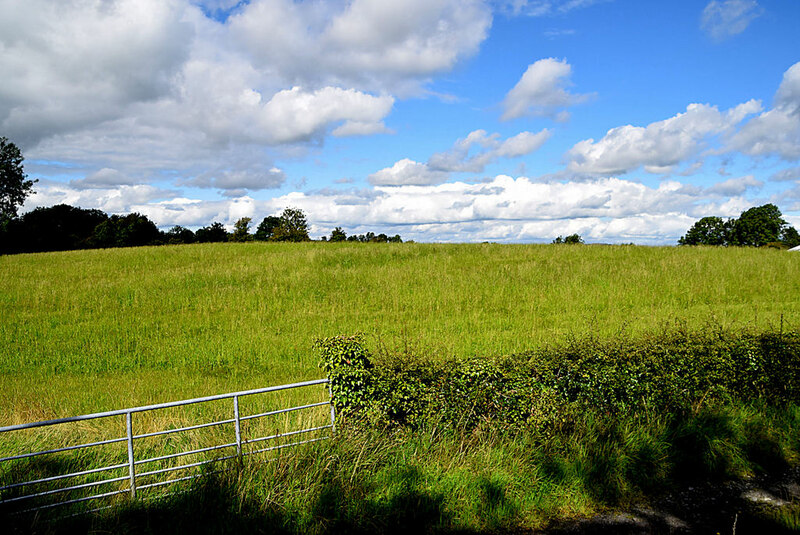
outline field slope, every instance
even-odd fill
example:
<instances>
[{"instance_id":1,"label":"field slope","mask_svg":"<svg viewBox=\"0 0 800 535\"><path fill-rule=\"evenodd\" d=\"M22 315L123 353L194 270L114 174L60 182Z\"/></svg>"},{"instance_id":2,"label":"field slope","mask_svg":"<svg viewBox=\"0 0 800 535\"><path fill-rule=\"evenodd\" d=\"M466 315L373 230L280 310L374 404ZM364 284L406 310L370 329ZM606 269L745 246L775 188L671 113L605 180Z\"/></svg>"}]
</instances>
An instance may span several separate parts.
<instances>
[{"instance_id":1,"label":"field slope","mask_svg":"<svg viewBox=\"0 0 800 535\"><path fill-rule=\"evenodd\" d=\"M702 330L706 325L800 328L800 255L764 249L610 246L371 244L281 244L245 243L80 251L0 257L0 407L0 424L312 378L322 375L310 350L314 337L364 332L373 352L404 352L423 359L508 354L546 345L559 345L574 336L612 337L622 332L635 334L678 326Z\"/></svg>"}]
</instances>

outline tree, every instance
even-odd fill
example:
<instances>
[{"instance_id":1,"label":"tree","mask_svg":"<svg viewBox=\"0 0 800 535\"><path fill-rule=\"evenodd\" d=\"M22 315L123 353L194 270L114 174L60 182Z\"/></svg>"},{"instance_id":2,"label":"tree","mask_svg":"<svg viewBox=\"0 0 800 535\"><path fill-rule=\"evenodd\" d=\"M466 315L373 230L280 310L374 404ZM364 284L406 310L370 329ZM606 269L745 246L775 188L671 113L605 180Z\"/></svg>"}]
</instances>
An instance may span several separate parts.
<instances>
[{"instance_id":1,"label":"tree","mask_svg":"<svg viewBox=\"0 0 800 535\"><path fill-rule=\"evenodd\" d=\"M800 245L800 233L792 226L788 226L782 230L781 240L782 242L787 248L792 248Z\"/></svg>"},{"instance_id":2,"label":"tree","mask_svg":"<svg viewBox=\"0 0 800 535\"><path fill-rule=\"evenodd\" d=\"M333 242L341 242L346 241L347 237L346 234L341 227L334 228L328 241Z\"/></svg>"},{"instance_id":3,"label":"tree","mask_svg":"<svg viewBox=\"0 0 800 535\"><path fill-rule=\"evenodd\" d=\"M274 229L272 239L276 241L290 241L294 242L307 241L310 239L308 233L308 225L306 217L302 210L291 208L286 208L282 213L280 217L280 223L278 227Z\"/></svg>"},{"instance_id":4,"label":"tree","mask_svg":"<svg viewBox=\"0 0 800 535\"><path fill-rule=\"evenodd\" d=\"M236 221L234 225L234 232L230 236L230 241L237 242L243 242L250 241L254 238L249 233L250 222L253 220L249 217L243 217Z\"/></svg>"},{"instance_id":5,"label":"tree","mask_svg":"<svg viewBox=\"0 0 800 535\"><path fill-rule=\"evenodd\" d=\"M186 244L195 243L197 240L195 233L189 229L182 226L176 225L171 228L165 235L167 243L172 244Z\"/></svg>"},{"instance_id":6,"label":"tree","mask_svg":"<svg viewBox=\"0 0 800 535\"><path fill-rule=\"evenodd\" d=\"M223 225L218 222L214 222L209 226L200 228L196 233L197 241L201 243L223 242L228 240L228 234Z\"/></svg>"},{"instance_id":7,"label":"tree","mask_svg":"<svg viewBox=\"0 0 800 535\"><path fill-rule=\"evenodd\" d=\"M703 218L696 222L678 242L681 245L714 245L751 246L760 247L770 244L781 247L781 243L792 248L792 244L800 244L800 236L795 229L784 220L778 207L773 204L766 204L758 207L753 207L741 213L740 217L724 221L719 217L711 216Z\"/></svg>"},{"instance_id":8,"label":"tree","mask_svg":"<svg viewBox=\"0 0 800 535\"><path fill-rule=\"evenodd\" d=\"M137 213L133 213L122 216L114 214L95 228L89 241L94 247L104 248L155 245L163 243L162 235L155 224L144 215Z\"/></svg>"},{"instance_id":9,"label":"tree","mask_svg":"<svg viewBox=\"0 0 800 535\"><path fill-rule=\"evenodd\" d=\"M777 206L773 204L768 204L751 208L742 213L733 224L731 243L735 245L759 247L780 240L782 230L787 224Z\"/></svg>"},{"instance_id":10,"label":"tree","mask_svg":"<svg viewBox=\"0 0 800 535\"><path fill-rule=\"evenodd\" d=\"M280 217L276 216L266 216L258 226L253 239L260 241L266 241L273 238L274 230L280 225L281 221Z\"/></svg>"},{"instance_id":11,"label":"tree","mask_svg":"<svg viewBox=\"0 0 800 535\"><path fill-rule=\"evenodd\" d=\"M32 193L35 180L28 180L23 167L23 157L17 146L5 137L0 137L0 220L7 221L16 217L20 206L24 203L26 197Z\"/></svg>"},{"instance_id":12,"label":"tree","mask_svg":"<svg viewBox=\"0 0 800 535\"><path fill-rule=\"evenodd\" d=\"M560 235L551 242L553 244L583 244L584 242L580 235L576 233L568 236L565 238Z\"/></svg>"},{"instance_id":13,"label":"tree","mask_svg":"<svg viewBox=\"0 0 800 535\"><path fill-rule=\"evenodd\" d=\"M96 227L107 220L108 216L104 212L94 209L83 209L64 204L60 204L52 207L40 207L26 213L19 218L15 233L19 235L17 250L28 252L70 250L91 247L90 239Z\"/></svg>"},{"instance_id":14,"label":"tree","mask_svg":"<svg viewBox=\"0 0 800 535\"><path fill-rule=\"evenodd\" d=\"M732 223L724 221L721 217L710 216L704 217L695 223L679 241L679 245L713 245L717 246L728 245L730 241L730 235L732 227Z\"/></svg>"}]
</instances>

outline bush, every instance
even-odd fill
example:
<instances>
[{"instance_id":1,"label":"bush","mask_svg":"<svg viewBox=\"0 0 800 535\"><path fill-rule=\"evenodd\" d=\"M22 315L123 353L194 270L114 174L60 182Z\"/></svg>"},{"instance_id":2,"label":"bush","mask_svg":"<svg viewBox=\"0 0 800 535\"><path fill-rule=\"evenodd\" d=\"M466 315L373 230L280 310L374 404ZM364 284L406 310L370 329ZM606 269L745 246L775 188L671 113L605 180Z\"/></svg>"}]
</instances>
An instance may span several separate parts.
<instances>
[{"instance_id":1,"label":"bush","mask_svg":"<svg viewBox=\"0 0 800 535\"><path fill-rule=\"evenodd\" d=\"M677 414L695 411L699 406L756 400L772 405L782 405L800 400L800 333L675 332L628 340L600 343L591 339L579 341L558 349L545 349L499 358L481 358L435 363L410 362L390 357L374 366L360 336L324 338L314 343L332 382L334 402L339 409L373 423L417 428L433 421L459 427L472 427L484 421L491 421L503 427L552 427L568 423L575 414L588 409L599 410L612 415L643 411Z\"/></svg>"}]
</instances>

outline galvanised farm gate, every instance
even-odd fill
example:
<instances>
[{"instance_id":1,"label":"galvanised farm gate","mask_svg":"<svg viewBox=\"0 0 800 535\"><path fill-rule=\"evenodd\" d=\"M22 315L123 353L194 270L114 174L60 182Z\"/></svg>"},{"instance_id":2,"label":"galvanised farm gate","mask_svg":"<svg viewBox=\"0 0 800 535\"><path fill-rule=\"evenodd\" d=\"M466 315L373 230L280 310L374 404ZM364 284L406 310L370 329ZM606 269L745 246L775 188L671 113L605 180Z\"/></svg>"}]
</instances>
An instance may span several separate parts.
<instances>
[{"instance_id":1,"label":"galvanised farm gate","mask_svg":"<svg viewBox=\"0 0 800 535\"><path fill-rule=\"evenodd\" d=\"M18 514L42 511L126 494L135 499L137 492L191 480L207 474L227 470L223 468L209 472L208 465L330 438L335 424L335 413L330 397L330 384L328 379L315 380L171 402L10 426L0 427L0 440L12 445L13 434L37 428L51 429L55 426L75 426L80 422L119 418L120 436L113 438L48 449L23 451L0 458L0 472L3 476L0 492L0 514ZM174 428L172 427L136 434L137 421L165 409L211 403L222 400L232 400L229 418ZM328 385L324 400L252 414L240 414L240 399L315 386ZM164 440L209 428L217 428L218 443L165 455L146 456L151 447L137 457L137 442L154 437ZM297 429L288 428L272 434L246 436L243 424L300 414L311 410L315 414L306 419L296 418L292 423L301 425ZM56 473L52 469L43 474L35 468L36 463L68 451L72 458L91 458L94 468ZM92 450L114 444L127 449L116 456L116 463L97 466L97 458L92 456ZM59 463L38 463L45 466L75 466L75 461L62 459ZM270 428L268 423L254 428L254 432ZM80 508L84 512L103 508ZM189 456L194 457L193 462L183 462ZM316 409L325 406L331 411ZM30 477L34 473L42 477Z\"/></svg>"}]
</instances>

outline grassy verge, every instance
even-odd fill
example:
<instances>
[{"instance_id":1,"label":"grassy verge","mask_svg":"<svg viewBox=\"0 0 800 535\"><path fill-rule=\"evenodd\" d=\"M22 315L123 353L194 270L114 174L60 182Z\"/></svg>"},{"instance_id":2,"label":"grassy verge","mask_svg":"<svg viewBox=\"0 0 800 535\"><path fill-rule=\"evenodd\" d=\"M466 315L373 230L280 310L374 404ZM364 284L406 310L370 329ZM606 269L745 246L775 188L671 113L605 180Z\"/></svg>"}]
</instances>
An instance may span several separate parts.
<instances>
[{"instance_id":1,"label":"grassy verge","mask_svg":"<svg viewBox=\"0 0 800 535\"><path fill-rule=\"evenodd\" d=\"M603 512L644 506L663 515L680 515L694 531L727 531L736 517L742 530L747 526L775 532L792 529L797 505L783 509L750 507L743 502L719 503L690 515L664 496L692 486L712 484L720 489L731 480L753 481L766 471L778 473L797 462L800 446L796 430L800 424L800 406L777 409L754 404L703 409L681 418L634 415L612 419L600 413L588 412L568 430L543 438L534 431L503 433L486 424L468 431L432 426L417 432L361 429L347 425L333 442L284 453L267 464L247 464L241 470L207 478L183 494L55 524L17 525L17 529L47 532L99 530L166 533L199 532L303 533L378 532L515 532L562 527L579 518Z\"/></svg>"}]
</instances>

